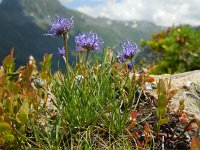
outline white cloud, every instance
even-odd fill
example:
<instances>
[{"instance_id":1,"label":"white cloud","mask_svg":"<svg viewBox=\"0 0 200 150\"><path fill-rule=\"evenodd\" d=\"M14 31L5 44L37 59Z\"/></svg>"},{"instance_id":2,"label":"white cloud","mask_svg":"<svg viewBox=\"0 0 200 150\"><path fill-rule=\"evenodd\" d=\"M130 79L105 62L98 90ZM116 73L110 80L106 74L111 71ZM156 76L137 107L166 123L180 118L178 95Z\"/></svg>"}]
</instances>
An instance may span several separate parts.
<instances>
[{"instance_id":1,"label":"white cloud","mask_svg":"<svg viewBox=\"0 0 200 150\"><path fill-rule=\"evenodd\" d=\"M64 3L68 3L74 1L72 0L58 0Z\"/></svg>"},{"instance_id":2,"label":"white cloud","mask_svg":"<svg viewBox=\"0 0 200 150\"><path fill-rule=\"evenodd\" d=\"M87 5L82 5L76 9L80 11L94 17L107 17L112 19L123 20L145 20L152 21L159 25L171 26L171 25L175 24L175 25L179 24L184 23L195 25L200 25L200 9L199 0L144 0L139 0L141 1L135 0L105 0L104 3L91 7Z\"/></svg>"}]
</instances>

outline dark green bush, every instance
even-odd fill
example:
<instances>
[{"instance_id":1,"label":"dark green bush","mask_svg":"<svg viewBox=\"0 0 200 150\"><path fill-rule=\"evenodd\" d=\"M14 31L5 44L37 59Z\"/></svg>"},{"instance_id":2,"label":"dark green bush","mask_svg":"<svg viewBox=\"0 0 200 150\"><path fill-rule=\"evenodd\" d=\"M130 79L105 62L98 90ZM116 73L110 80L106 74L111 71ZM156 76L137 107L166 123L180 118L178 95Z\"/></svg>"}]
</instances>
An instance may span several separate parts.
<instances>
[{"instance_id":1,"label":"dark green bush","mask_svg":"<svg viewBox=\"0 0 200 150\"><path fill-rule=\"evenodd\" d=\"M157 56L155 60L153 60L158 66L155 71L155 73L170 73L183 72L193 70L200 69L200 32L196 30L189 26L184 25L186 26L179 26L168 28L164 31L162 31L154 35L153 35L151 39L147 41L141 40L141 44L144 48L145 46L153 50Z\"/></svg>"}]
</instances>

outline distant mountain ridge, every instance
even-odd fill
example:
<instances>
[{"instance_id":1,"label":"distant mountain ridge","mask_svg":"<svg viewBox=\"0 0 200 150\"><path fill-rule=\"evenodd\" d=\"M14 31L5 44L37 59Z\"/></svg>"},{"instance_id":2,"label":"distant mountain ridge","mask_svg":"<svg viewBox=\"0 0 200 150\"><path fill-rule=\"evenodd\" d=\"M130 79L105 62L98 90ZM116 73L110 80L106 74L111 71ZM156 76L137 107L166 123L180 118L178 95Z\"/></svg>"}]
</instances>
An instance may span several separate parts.
<instances>
[{"instance_id":1,"label":"distant mountain ridge","mask_svg":"<svg viewBox=\"0 0 200 150\"><path fill-rule=\"evenodd\" d=\"M68 9L63 6L56 0L3 0L0 6L0 28L1 26L0 35L0 63L3 57L7 55L12 47L15 47L15 51L16 63L19 65L25 65L28 59L28 55L32 55L38 60L42 60L43 54L46 53L54 53L54 67L56 67L59 57L57 53L57 47L63 47L63 38L53 38L49 36L44 36L45 33L47 33L50 27L50 18L52 18L56 15L69 17L73 16L75 24L74 28L70 31L69 46L70 52L70 56L69 60L71 64L75 57L75 49L74 36L81 32L93 31L99 34L103 38L105 42L105 46L114 46L118 44L123 40L130 40L138 43L141 38L148 39L152 34L158 31L162 28L150 22L140 21L120 21L112 20L104 18L93 18L86 15L77 11Z\"/></svg>"}]
</instances>

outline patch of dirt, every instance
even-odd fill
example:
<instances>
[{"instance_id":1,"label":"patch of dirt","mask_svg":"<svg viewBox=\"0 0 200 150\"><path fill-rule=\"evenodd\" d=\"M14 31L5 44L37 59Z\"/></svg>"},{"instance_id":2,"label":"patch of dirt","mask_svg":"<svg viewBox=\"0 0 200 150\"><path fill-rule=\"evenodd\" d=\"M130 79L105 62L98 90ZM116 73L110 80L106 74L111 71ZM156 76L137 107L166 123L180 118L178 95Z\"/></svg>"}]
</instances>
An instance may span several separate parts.
<instances>
[{"instance_id":1,"label":"patch of dirt","mask_svg":"<svg viewBox=\"0 0 200 150\"><path fill-rule=\"evenodd\" d=\"M196 124L196 120L200 120L200 110L199 106L200 102L200 70L195 70L197 71L192 71L188 72L175 74L171 75L167 74L163 75L155 75L153 76L155 80L155 85L159 79L164 79L171 80L171 89L176 90L176 94L170 99L170 103L168 107L169 107L166 116L170 121L161 126L159 133L155 130L155 126L158 122L158 119L156 115L156 101L158 97L156 88L148 88L153 87L148 84L143 99L139 104L137 108L138 114L137 120L143 121L137 124L131 131L132 133L136 132L139 138L139 143L145 143L145 126L147 123L152 132L151 134L154 139L156 149L177 150L190 149L191 140L193 136L199 136L198 132L198 128ZM184 124L181 120L181 117L185 118L179 114L181 113L177 113L180 107L180 102L184 102L184 108L182 113L187 115L187 120ZM145 120L143 118L147 117Z\"/></svg>"}]
</instances>

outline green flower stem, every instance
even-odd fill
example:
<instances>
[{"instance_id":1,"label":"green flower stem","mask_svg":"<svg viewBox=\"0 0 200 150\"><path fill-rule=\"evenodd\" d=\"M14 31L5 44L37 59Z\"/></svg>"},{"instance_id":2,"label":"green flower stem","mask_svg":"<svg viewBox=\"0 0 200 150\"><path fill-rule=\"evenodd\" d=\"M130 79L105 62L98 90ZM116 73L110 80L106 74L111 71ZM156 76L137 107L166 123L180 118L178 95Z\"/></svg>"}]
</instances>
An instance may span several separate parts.
<instances>
[{"instance_id":1,"label":"green flower stem","mask_svg":"<svg viewBox=\"0 0 200 150\"><path fill-rule=\"evenodd\" d=\"M66 58L67 57L63 56L62 57L66 65Z\"/></svg>"},{"instance_id":2,"label":"green flower stem","mask_svg":"<svg viewBox=\"0 0 200 150\"><path fill-rule=\"evenodd\" d=\"M91 50L87 49L86 53L85 66L87 65L89 53L90 51Z\"/></svg>"},{"instance_id":3,"label":"green flower stem","mask_svg":"<svg viewBox=\"0 0 200 150\"><path fill-rule=\"evenodd\" d=\"M87 87L86 80L86 76L87 70L87 66L85 66L87 65L83 66L84 70L84 85L83 90L84 88L84 93L86 93L86 85Z\"/></svg>"},{"instance_id":4,"label":"green flower stem","mask_svg":"<svg viewBox=\"0 0 200 150\"><path fill-rule=\"evenodd\" d=\"M66 71L69 79L70 74L69 71L69 64L68 57L69 59L68 46L68 39L69 37L67 32L66 31L63 35L64 37L64 41L65 55L65 59Z\"/></svg>"},{"instance_id":5,"label":"green flower stem","mask_svg":"<svg viewBox=\"0 0 200 150\"><path fill-rule=\"evenodd\" d=\"M66 31L64 34L64 41L65 55L66 61L68 64L68 33Z\"/></svg>"}]
</instances>

